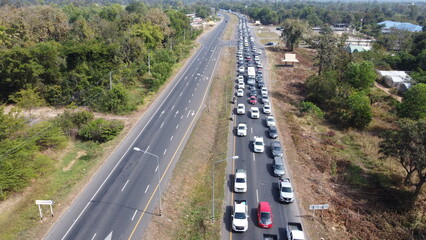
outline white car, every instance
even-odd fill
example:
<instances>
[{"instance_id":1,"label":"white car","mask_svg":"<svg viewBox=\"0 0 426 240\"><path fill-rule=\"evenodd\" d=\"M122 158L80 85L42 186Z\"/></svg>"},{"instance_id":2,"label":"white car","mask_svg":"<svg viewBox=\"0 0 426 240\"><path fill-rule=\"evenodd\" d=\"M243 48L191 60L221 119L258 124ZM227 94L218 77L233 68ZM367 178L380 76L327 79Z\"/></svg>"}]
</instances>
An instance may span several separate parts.
<instances>
[{"instance_id":1,"label":"white car","mask_svg":"<svg viewBox=\"0 0 426 240\"><path fill-rule=\"evenodd\" d=\"M251 112L250 110L251 114L251 118L256 119L258 119L260 114L259 113L259 108L257 107L251 107Z\"/></svg>"},{"instance_id":2,"label":"white car","mask_svg":"<svg viewBox=\"0 0 426 240\"><path fill-rule=\"evenodd\" d=\"M238 124L237 127L237 136L246 136L247 134L247 127L246 123L242 122Z\"/></svg>"},{"instance_id":3,"label":"white car","mask_svg":"<svg viewBox=\"0 0 426 240\"><path fill-rule=\"evenodd\" d=\"M264 97L263 95L261 99L263 104L269 104L269 99L267 95L264 95Z\"/></svg>"},{"instance_id":4,"label":"white car","mask_svg":"<svg viewBox=\"0 0 426 240\"><path fill-rule=\"evenodd\" d=\"M267 88L266 87L262 87L261 90L261 95L263 96L267 96L268 92Z\"/></svg>"},{"instance_id":5,"label":"white car","mask_svg":"<svg viewBox=\"0 0 426 240\"><path fill-rule=\"evenodd\" d=\"M257 65L259 68L263 68L263 64L259 61Z\"/></svg>"},{"instance_id":6,"label":"white car","mask_svg":"<svg viewBox=\"0 0 426 240\"><path fill-rule=\"evenodd\" d=\"M265 152L264 151L264 142L263 137L257 136L256 137L255 135L253 144L254 148L254 152L259 153Z\"/></svg>"},{"instance_id":7,"label":"white car","mask_svg":"<svg viewBox=\"0 0 426 240\"><path fill-rule=\"evenodd\" d=\"M255 61L260 61L260 60L259 56L255 56Z\"/></svg>"},{"instance_id":8,"label":"white car","mask_svg":"<svg viewBox=\"0 0 426 240\"><path fill-rule=\"evenodd\" d=\"M244 89L245 87L245 86L244 82L239 82L238 85L238 89Z\"/></svg>"},{"instance_id":9,"label":"white car","mask_svg":"<svg viewBox=\"0 0 426 240\"><path fill-rule=\"evenodd\" d=\"M234 191L237 192L246 192L247 190L247 175L245 170L243 169L236 169L235 175L234 178Z\"/></svg>"},{"instance_id":10,"label":"white car","mask_svg":"<svg viewBox=\"0 0 426 240\"><path fill-rule=\"evenodd\" d=\"M259 50L256 52L260 55L263 53L261 52L263 51Z\"/></svg>"},{"instance_id":11,"label":"white car","mask_svg":"<svg viewBox=\"0 0 426 240\"><path fill-rule=\"evenodd\" d=\"M244 73L245 70L243 66L241 66L240 68L239 66L239 71L240 73Z\"/></svg>"},{"instance_id":12,"label":"white car","mask_svg":"<svg viewBox=\"0 0 426 240\"><path fill-rule=\"evenodd\" d=\"M237 105L237 114L242 115L240 114L245 114L245 105L242 103L241 103Z\"/></svg>"},{"instance_id":13,"label":"white car","mask_svg":"<svg viewBox=\"0 0 426 240\"><path fill-rule=\"evenodd\" d=\"M280 196L280 201L283 202L290 203L294 202L294 193L290 180L287 178L283 178L279 180L278 188Z\"/></svg>"},{"instance_id":14,"label":"white car","mask_svg":"<svg viewBox=\"0 0 426 240\"><path fill-rule=\"evenodd\" d=\"M242 89L238 89L237 92L237 96L240 97L244 96L244 90Z\"/></svg>"},{"instance_id":15,"label":"white car","mask_svg":"<svg viewBox=\"0 0 426 240\"><path fill-rule=\"evenodd\" d=\"M263 107L263 113L266 114L271 114L271 106L269 104L265 104Z\"/></svg>"},{"instance_id":16,"label":"white car","mask_svg":"<svg viewBox=\"0 0 426 240\"><path fill-rule=\"evenodd\" d=\"M267 116L266 120L266 124L268 127L273 126L275 126L276 125L275 120L273 116Z\"/></svg>"},{"instance_id":17,"label":"white car","mask_svg":"<svg viewBox=\"0 0 426 240\"><path fill-rule=\"evenodd\" d=\"M244 82L244 76L240 75L238 77L238 83L243 82Z\"/></svg>"}]
</instances>

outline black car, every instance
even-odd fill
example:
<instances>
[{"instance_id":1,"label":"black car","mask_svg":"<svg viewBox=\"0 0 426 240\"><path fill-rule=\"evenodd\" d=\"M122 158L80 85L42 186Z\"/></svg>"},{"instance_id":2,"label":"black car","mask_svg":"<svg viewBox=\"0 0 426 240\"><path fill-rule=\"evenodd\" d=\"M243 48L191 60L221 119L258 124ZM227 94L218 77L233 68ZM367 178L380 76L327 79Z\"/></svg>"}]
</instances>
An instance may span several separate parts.
<instances>
[{"instance_id":1,"label":"black car","mask_svg":"<svg viewBox=\"0 0 426 240\"><path fill-rule=\"evenodd\" d=\"M258 87L260 88L265 87L265 83L262 81L264 80L258 82Z\"/></svg>"},{"instance_id":2,"label":"black car","mask_svg":"<svg viewBox=\"0 0 426 240\"><path fill-rule=\"evenodd\" d=\"M257 90L251 90L250 92L250 96L257 96Z\"/></svg>"},{"instance_id":3,"label":"black car","mask_svg":"<svg viewBox=\"0 0 426 240\"><path fill-rule=\"evenodd\" d=\"M276 139L278 136L277 128L274 126L270 126L268 130L268 134L270 138Z\"/></svg>"}]
</instances>

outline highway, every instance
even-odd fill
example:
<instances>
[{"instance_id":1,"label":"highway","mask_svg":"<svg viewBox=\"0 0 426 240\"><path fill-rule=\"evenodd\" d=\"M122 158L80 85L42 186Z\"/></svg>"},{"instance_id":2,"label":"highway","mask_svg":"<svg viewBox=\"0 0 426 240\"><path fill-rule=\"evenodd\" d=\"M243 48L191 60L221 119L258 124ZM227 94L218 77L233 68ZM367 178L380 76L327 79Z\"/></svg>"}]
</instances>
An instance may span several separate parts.
<instances>
[{"instance_id":1,"label":"highway","mask_svg":"<svg viewBox=\"0 0 426 240\"><path fill-rule=\"evenodd\" d=\"M223 219L224 223L222 227L222 239L262 239L263 234L273 234L278 236L278 239L287 239L286 234L286 225L288 221L297 222L302 222L297 205L297 194L294 203L286 204L280 203L279 199L278 184L278 177L273 176L273 168L272 164L273 158L270 147L271 138L267 136L267 128L265 119L267 115L262 112L263 104L258 101L255 105L250 104L248 100L250 92L246 85L244 96L238 97L234 107L239 103L244 103L246 107L246 114L242 115L237 115L235 110L235 117L233 122L230 154L240 157L228 163L227 172L227 186L226 211ZM233 204L234 200L246 200L249 208L249 225L247 232L233 232L232 227L232 218ZM271 205L273 217L273 227L270 229L263 229L258 226L257 217L257 206L260 201L267 201ZM241 168L247 170L247 193L233 193L233 176L236 168ZM269 69L273 67L268 65L264 46L258 43L254 33L255 41L255 46L263 52L260 56L260 59L263 64L263 74L266 87L271 91ZM265 151L262 153L254 153L253 146L254 136L263 136L265 143ZM247 136L241 137L236 136L236 125L241 122L246 122L248 129ZM250 107L258 106L261 112L259 119L254 119L250 118ZM288 174L288 168L287 159L284 152L284 160L286 168L286 177L292 178ZM274 114L272 99L270 99L272 110ZM235 81L235 92L237 89L237 81ZM245 66L247 70L247 62L244 60ZM280 135L286 134L281 131ZM236 78L239 74L236 72Z\"/></svg>"},{"instance_id":2,"label":"highway","mask_svg":"<svg viewBox=\"0 0 426 240\"><path fill-rule=\"evenodd\" d=\"M221 49L220 40L229 17L225 15L220 23L212 30L200 39L200 47L169 85L156 99L127 136L110 156L87 185L79 196L52 228L45 238L49 240L70 239L82 239L86 240L105 239L141 239L151 217L159 217L159 191L165 189L181 152L200 113L204 109L208 96L208 92ZM134 150L135 146L141 150Z\"/></svg>"}]
</instances>

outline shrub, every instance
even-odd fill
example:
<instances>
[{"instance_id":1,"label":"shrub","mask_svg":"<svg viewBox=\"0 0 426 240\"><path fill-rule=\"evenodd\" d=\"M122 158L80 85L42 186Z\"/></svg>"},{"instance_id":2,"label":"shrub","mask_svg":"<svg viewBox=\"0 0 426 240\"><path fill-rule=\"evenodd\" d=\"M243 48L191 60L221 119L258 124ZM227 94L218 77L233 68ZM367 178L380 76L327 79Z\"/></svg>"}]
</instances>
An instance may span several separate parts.
<instances>
[{"instance_id":1,"label":"shrub","mask_svg":"<svg viewBox=\"0 0 426 240\"><path fill-rule=\"evenodd\" d=\"M94 116L94 114L86 110L74 112L67 110L66 111L55 119L55 124L62 128L63 131L65 135L70 136L76 136L79 129L80 128L84 125L93 120Z\"/></svg>"},{"instance_id":2,"label":"shrub","mask_svg":"<svg viewBox=\"0 0 426 240\"><path fill-rule=\"evenodd\" d=\"M124 124L120 121L116 120L110 121L100 118L93 121L82 127L79 131L78 135L82 140L86 140L102 143L111 140L120 133L123 128L124 128Z\"/></svg>"},{"instance_id":3,"label":"shrub","mask_svg":"<svg viewBox=\"0 0 426 240\"><path fill-rule=\"evenodd\" d=\"M323 118L324 114L322 110L317 106L313 103L308 101L302 101L300 105L300 111L305 113L309 113L314 115L320 118Z\"/></svg>"}]
</instances>

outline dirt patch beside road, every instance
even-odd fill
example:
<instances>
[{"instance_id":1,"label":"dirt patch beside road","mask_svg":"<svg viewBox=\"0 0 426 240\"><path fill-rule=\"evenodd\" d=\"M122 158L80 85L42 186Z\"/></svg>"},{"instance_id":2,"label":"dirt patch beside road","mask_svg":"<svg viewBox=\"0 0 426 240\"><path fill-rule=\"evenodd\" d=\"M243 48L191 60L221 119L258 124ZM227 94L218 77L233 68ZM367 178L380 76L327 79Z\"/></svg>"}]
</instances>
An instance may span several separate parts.
<instances>
[{"instance_id":1,"label":"dirt patch beside road","mask_svg":"<svg viewBox=\"0 0 426 240\"><path fill-rule=\"evenodd\" d=\"M425 226L426 213L424 195L409 208L406 199L410 192L399 185L404 174L396 161L379 159L378 146L380 140L378 136L380 132L395 125L395 119L389 116L388 108L383 101L373 104L373 121L365 131L344 130L332 125L324 120L300 113L298 107L301 101L306 97L305 80L310 75L316 73L317 69L313 64L315 52L309 49L296 49L297 58L300 62L294 67L280 65L285 52L278 47L268 49L269 62L274 66L272 75L273 87L271 93L276 116L285 148L302 216L310 239L412 239L411 230L414 223L418 226ZM330 208L322 213L318 211L313 218L313 211L308 210L310 204L324 204L329 203ZM380 94L372 88L372 94Z\"/></svg>"}]
</instances>

